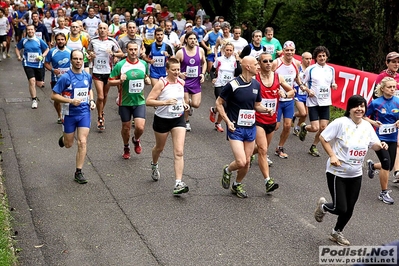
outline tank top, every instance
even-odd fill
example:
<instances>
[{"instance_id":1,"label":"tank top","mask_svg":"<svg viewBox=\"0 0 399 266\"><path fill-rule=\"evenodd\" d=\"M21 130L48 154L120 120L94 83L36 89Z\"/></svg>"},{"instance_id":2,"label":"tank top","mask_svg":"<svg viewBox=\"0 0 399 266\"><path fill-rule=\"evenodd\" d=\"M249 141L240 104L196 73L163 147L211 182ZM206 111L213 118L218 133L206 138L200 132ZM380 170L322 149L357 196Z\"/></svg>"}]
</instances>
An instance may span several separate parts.
<instances>
[{"instance_id":1,"label":"tank top","mask_svg":"<svg viewBox=\"0 0 399 266\"><path fill-rule=\"evenodd\" d=\"M186 88L190 88L192 89L200 87L200 83L201 77L199 76L202 72L201 64L200 53L199 47L195 47L197 53L193 56L189 56L186 52L186 48L184 47L182 48L184 57L182 62L181 65L181 71L182 73L186 72L185 86Z\"/></svg>"},{"instance_id":2,"label":"tank top","mask_svg":"<svg viewBox=\"0 0 399 266\"><path fill-rule=\"evenodd\" d=\"M258 122L262 124L272 124L276 123L277 119L277 114L279 98L280 98L278 93L280 85L279 79L279 75L275 72L274 74L273 81L272 85L269 87L265 86L261 79L260 74L259 72L256 76L256 80L259 81L260 85L260 92L262 100L262 104L268 108L272 108L274 110L274 114L272 115L265 113L263 113L255 112L255 116L256 122Z\"/></svg>"},{"instance_id":3,"label":"tank top","mask_svg":"<svg viewBox=\"0 0 399 266\"><path fill-rule=\"evenodd\" d=\"M184 99L184 91L183 82L179 77L176 83L171 83L165 78L161 77L159 80L163 82L164 86L159 96L158 95L158 100L163 101L174 98L177 99L177 103L174 105L158 106L155 111L155 115L162 118L171 119L181 117L184 113L184 105L183 107Z\"/></svg>"},{"instance_id":4,"label":"tank top","mask_svg":"<svg viewBox=\"0 0 399 266\"><path fill-rule=\"evenodd\" d=\"M288 65L284 64L281 58L277 58L277 67L275 70L275 72L284 77L285 81L293 88L295 78L298 72L297 66L295 65L294 61L290 64ZM280 98L280 101L291 101L294 99L292 98ZM281 87L280 85L280 89L283 90L285 90Z\"/></svg>"}]
</instances>

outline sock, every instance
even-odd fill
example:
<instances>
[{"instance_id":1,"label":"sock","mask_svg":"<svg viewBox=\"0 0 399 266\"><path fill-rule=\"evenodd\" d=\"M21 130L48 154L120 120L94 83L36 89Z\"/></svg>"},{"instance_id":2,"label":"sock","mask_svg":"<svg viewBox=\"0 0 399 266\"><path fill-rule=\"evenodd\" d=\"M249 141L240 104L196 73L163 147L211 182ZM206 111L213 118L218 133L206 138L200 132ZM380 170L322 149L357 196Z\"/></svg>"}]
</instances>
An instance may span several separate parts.
<instances>
[{"instance_id":1,"label":"sock","mask_svg":"<svg viewBox=\"0 0 399 266\"><path fill-rule=\"evenodd\" d=\"M236 186L242 183L234 181L233 184L235 186Z\"/></svg>"},{"instance_id":2,"label":"sock","mask_svg":"<svg viewBox=\"0 0 399 266\"><path fill-rule=\"evenodd\" d=\"M395 170L397 171L394 171L394 175L396 178L397 174L398 176L399 170ZM374 164L373 167L374 169Z\"/></svg>"},{"instance_id":3,"label":"sock","mask_svg":"<svg viewBox=\"0 0 399 266\"><path fill-rule=\"evenodd\" d=\"M231 174L231 173L228 169L228 167L226 167L225 170L224 170L226 174Z\"/></svg>"},{"instance_id":4,"label":"sock","mask_svg":"<svg viewBox=\"0 0 399 266\"><path fill-rule=\"evenodd\" d=\"M278 146L278 149L283 149L283 147L282 146Z\"/></svg>"},{"instance_id":5,"label":"sock","mask_svg":"<svg viewBox=\"0 0 399 266\"><path fill-rule=\"evenodd\" d=\"M81 170L83 169L76 168L76 173L81 173Z\"/></svg>"},{"instance_id":6,"label":"sock","mask_svg":"<svg viewBox=\"0 0 399 266\"><path fill-rule=\"evenodd\" d=\"M129 144L124 144L125 149L126 148L129 148Z\"/></svg>"},{"instance_id":7,"label":"sock","mask_svg":"<svg viewBox=\"0 0 399 266\"><path fill-rule=\"evenodd\" d=\"M38 98L36 97L32 97L32 100L36 100Z\"/></svg>"},{"instance_id":8,"label":"sock","mask_svg":"<svg viewBox=\"0 0 399 266\"><path fill-rule=\"evenodd\" d=\"M176 180L175 184L176 186L180 184L181 182L182 184L182 180Z\"/></svg>"},{"instance_id":9,"label":"sock","mask_svg":"<svg viewBox=\"0 0 399 266\"><path fill-rule=\"evenodd\" d=\"M270 179L270 177L265 178L267 179L263 179L265 180L265 184L267 184L267 183Z\"/></svg>"}]
</instances>

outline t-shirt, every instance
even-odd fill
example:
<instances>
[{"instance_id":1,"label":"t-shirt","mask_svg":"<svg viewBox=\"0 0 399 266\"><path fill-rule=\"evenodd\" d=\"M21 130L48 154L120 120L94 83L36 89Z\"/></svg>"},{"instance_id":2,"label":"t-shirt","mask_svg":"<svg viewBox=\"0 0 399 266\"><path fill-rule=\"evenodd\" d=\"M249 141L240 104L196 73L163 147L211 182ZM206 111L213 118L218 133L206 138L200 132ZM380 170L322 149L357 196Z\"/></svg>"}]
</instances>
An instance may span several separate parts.
<instances>
[{"instance_id":1,"label":"t-shirt","mask_svg":"<svg viewBox=\"0 0 399 266\"><path fill-rule=\"evenodd\" d=\"M37 58L43 54L43 53L48 47L46 43L43 40L36 37L32 37L34 38L24 38L20 41L18 42L17 47L20 50L24 49L23 54L23 58L22 63L24 67L41 68L43 68L43 61L41 60L37 60Z\"/></svg>"},{"instance_id":2,"label":"t-shirt","mask_svg":"<svg viewBox=\"0 0 399 266\"><path fill-rule=\"evenodd\" d=\"M0 18L0 36L8 35L7 34L7 30L9 27L9 22L7 17L3 16L4 17Z\"/></svg>"},{"instance_id":3,"label":"t-shirt","mask_svg":"<svg viewBox=\"0 0 399 266\"><path fill-rule=\"evenodd\" d=\"M230 121L235 124L236 127L239 126L239 116L241 115L244 117L253 116L253 120L255 120L255 102L261 102L260 89L260 85L258 81L252 78L248 84L243 80L241 76L237 77L225 85L221 91L220 96L226 103L226 113ZM253 124L249 126L256 126Z\"/></svg>"},{"instance_id":4,"label":"t-shirt","mask_svg":"<svg viewBox=\"0 0 399 266\"><path fill-rule=\"evenodd\" d=\"M332 105L331 94L331 85L335 83L335 69L332 67L326 64L322 66L317 63L310 66L305 70L304 76L303 83L307 84L310 90L314 91L315 96L311 97L307 97L306 104L308 107L319 106L327 106Z\"/></svg>"},{"instance_id":5,"label":"t-shirt","mask_svg":"<svg viewBox=\"0 0 399 266\"><path fill-rule=\"evenodd\" d=\"M266 52L267 52L272 55L272 60L276 59L277 55L277 51L282 51L282 47L280 42L276 38L272 38L272 40L268 41L266 37L263 37L261 41L261 46L263 46L266 48Z\"/></svg>"},{"instance_id":6,"label":"t-shirt","mask_svg":"<svg viewBox=\"0 0 399 266\"><path fill-rule=\"evenodd\" d=\"M93 51L96 56L93 60L93 73L98 74L110 74L113 63L112 57L108 51L119 52L119 46L117 42L114 38L108 37L104 40L103 40L98 37L94 37L89 44L88 50Z\"/></svg>"},{"instance_id":7,"label":"t-shirt","mask_svg":"<svg viewBox=\"0 0 399 266\"><path fill-rule=\"evenodd\" d=\"M71 51L70 49L66 47L62 50L60 50L56 47L55 47L51 49L50 50L46 57L46 62L49 62L52 66L53 69L59 69L61 74L57 77L52 71L51 78L52 76L52 81L57 81L58 78L65 73L70 69L70 57Z\"/></svg>"},{"instance_id":8,"label":"t-shirt","mask_svg":"<svg viewBox=\"0 0 399 266\"><path fill-rule=\"evenodd\" d=\"M145 104L144 89L144 83L145 75L148 74L148 67L146 61L140 60L134 63L130 61L126 58L116 64L111 73L109 79L119 79L122 74L126 74L127 78L122 85L122 89L118 91L118 100L117 104L120 106L136 106Z\"/></svg>"},{"instance_id":9,"label":"t-shirt","mask_svg":"<svg viewBox=\"0 0 399 266\"><path fill-rule=\"evenodd\" d=\"M363 162L369 148L376 143L380 142L370 123L364 120L362 120L360 124L355 124L349 117L342 117L336 119L332 122L322 131L321 135L327 143L329 142L335 155L340 162L342 166L335 166L330 164L330 157L327 161L325 171L343 178L349 178L362 176L362 168Z\"/></svg>"}]
</instances>

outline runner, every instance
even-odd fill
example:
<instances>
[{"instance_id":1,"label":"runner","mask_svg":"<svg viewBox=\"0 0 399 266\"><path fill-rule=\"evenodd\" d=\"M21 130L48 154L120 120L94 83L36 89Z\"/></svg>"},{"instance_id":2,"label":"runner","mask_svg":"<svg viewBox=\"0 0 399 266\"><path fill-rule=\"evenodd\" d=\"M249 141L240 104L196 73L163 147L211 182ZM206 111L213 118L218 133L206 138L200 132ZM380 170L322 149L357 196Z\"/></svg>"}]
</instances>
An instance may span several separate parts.
<instances>
[{"instance_id":1,"label":"runner","mask_svg":"<svg viewBox=\"0 0 399 266\"><path fill-rule=\"evenodd\" d=\"M134 136L132 138L132 142L134 145L135 154L139 154L143 151L140 142L140 138L144 131L145 124L146 110L144 93L144 83L149 84L150 80L148 76L148 68L147 63L142 60L139 60L138 56L139 52L137 43L131 41L127 46L128 57L124 59L116 64L111 73L109 79L109 84L112 86L118 86L118 94L117 103L119 107L119 113L122 123L122 128L121 133L124 144L124 148L123 159L130 159L130 147L129 145L131 122L132 115L135 122Z\"/></svg>"},{"instance_id":2,"label":"runner","mask_svg":"<svg viewBox=\"0 0 399 266\"><path fill-rule=\"evenodd\" d=\"M313 132L317 132L312 145L309 150L309 154L315 157L319 157L320 155L316 147L319 142L319 138L320 134L325 128L328 125L330 117L330 106L332 105L331 94L331 89L337 89L337 85L335 82L335 69L327 64L327 60L330 55L329 51L325 46L320 46L315 48L313 55L317 63L307 68L304 75L303 84L299 83L300 88L308 93L308 97L306 103L309 113L310 126L303 122L301 125L299 136L300 140L304 141L308 131Z\"/></svg>"},{"instance_id":3,"label":"runner","mask_svg":"<svg viewBox=\"0 0 399 266\"><path fill-rule=\"evenodd\" d=\"M5 12L3 8L0 8L0 38L1 52L3 59L6 59L7 57L7 50L6 52L7 46L7 35L10 29L10 25L7 16L5 16ZM1 62L1 58L0 60Z\"/></svg>"},{"instance_id":4,"label":"runner","mask_svg":"<svg viewBox=\"0 0 399 266\"><path fill-rule=\"evenodd\" d=\"M56 47L52 48L47 55L44 65L47 70L51 71L51 88L53 89L58 79L70 69L70 62L71 50L66 47L66 36L62 33L58 33L55 37L56 43ZM61 124L63 119L61 112L61 103L54 100L54 106L56 110L58 116L57 123Z\"/></svg>"},{"instance_id":5,"label":"runner","mask_svg":"<svg viewBox=\"0 0 399 266\"><path fill-rule=\"evenodd\" d=\"M329 204L324 197L319 198L314 214L314 216L317 222L322 222L324 217L327 212L338 215L337 221L329 239L340 245L350 245L350 242L343 236L342 231L349 221L353 213L354 208L360 192L362 177L362 165L368 149L370 148L379 152L387 152L388 145L384 142L380 142L370 124L362 119L367 109L367 102L361 95L353 95L348 100L346 111L343 117L336 119L321 133L320 140L322 145L329 157L326 166L326 174L328 187L333 201Z\"/></svg>"},{"instance_id":6,"label":"runner","mask_svg":"<svg viewBox=\"0 0 399 266\"><path fill-rule=\"evenodd\" d=\"M295 136L299 136L300 126L303 122L305 122L307 115L307 110L306 103L307 95L306 91L302 90L299 85L295 82L294 81L295 97L295 105L297 109L292 120L292 122L294 125L293 133ZM312 59L312 55L308 52L303 52L302 57L301 63L299 67L299 78L302 83L304 79L304 74L306 69L310 64ZM296 127L295 125L295 121L298 117L298 121Z\"/></svg>"},{"instance_id":7,"label":"runner","mask_svg":"<svg viewBox=\"0 0 399 266\"><path fill-rule=\"evenodd\" d=\"M146 100L146 105L156 107L153 124L153 128L156 142L152 152L152 160L151 164L152 172L151 176L154 181L158 181L160 177L158 162L161 153L164 149L168 135L171 133L172 139L174 158L174 167L176 179L173 191L173 195L176 195L189 192L189 187L182 181L184 165L184 160L183 155L186 130L185 131L184 110L190 107L184 100L184 81L179 78L180 70L180 61L174 58L170 58L166 64L167 74L167 78L161 78L151 91Z\"/></svg>"},{"instance_id":8,"label":"runner","mask_svg":"<svg viewBox=\"0 0 399 266\"><path fill-rule=\"evenodd\" d=\"M236 76L235 73L237 66L236 58L233 56L234 46L230 43L226 43L222 48L222 56L216 58L214 65L214 67L216 70L216 78L213 79L212 82L214 85L214 92L216 99L220 96L220 93L224 86ZM225 132L221 124L222 118L217 112L216 107L210 107L210 114L209 118L212 123L214 123L215 130L219 132Z\"/></svg>"},{"instance_id":9,"label":"runner","mask_svg":"<svg viewBox=\"0 0 399 266\"><path fill-rule=\"evenodd\" d=\"M246 56L252 56L256 58L257 59L260 53L261 54L262 52L266 52L266 49L263 45L262 47L260 43L262 36L262 32L259 30L255 30L252 34L252 42L246 46L245 46L243 50L241 51L240 56L241 59L245 57Z\"/></svg>"},{"instance_id":10,"label":"runner","mask_svg":"<svg viewBox=\"0 0 399 266\"><path fill-rule=\"evenodd\" d=\"M88 12L89 16L82 21L85 29L88 33L91 39L97 36L98 36L98 28L101 21L98 17L95 16L95 13L94 8L90 7L89 9L88 7Z\"/></svg>"},{"instance_id":11,"label":"runner","mask_svg":"<svg viewBox=\"0 0 399 266\"><path fill-rule=\"evenodd\" d=\"M265 37L262 38L261 42L261 46L265 46L266 47L266 51L272 55L273 61L283 53L282 48L280 41L275 38L274 37L274 29L271 27L266 27L265 30Z\"/></svg>"},{"instance_id":12,"label":"runner","mask_svg":"<svg viewBox=\"0 0 399 266\"><path fill-rule=\"evenodd\" d=\"M391 190L388 190L389 173L393 168L396 157L398 134L397 129L399 125L399 98L394 96L397 86L397 82L392 77L386 77L382 79L381 83L377 85L376 92L377 98L371 101L365 115L365 120L369 121L375 128L378 136L380 140L386 142L388 146L388 150L375 151L381 163L375 163L371 160L367 160L368 168L368 174L369 178L374 178L375 169L379 169L379 174L381 189L378 199L387 204L393 204L394 202L390 195Z\"/></svg>"},{"instance_id":13,"label":"runner","mask_svg":"<svg viewBox=\"0 0 399 266\"><path fill-rule=\"evenodd\" d=\"M146 25L144 25L142 35L143 41L146 47L151 45L155 40L155 30L159 27L153 23L155 22L154 16L150 15L148 17Z\"/></svg>"},{"instance_id":14,"label":"runner","mask_svg":"<svg viewBox=\"0 0 399 266\"><path fill-rule=\"evenodd\" d=\"M70 34L66 35L67 40L66 45L70 50L76 50L74 49L82 50L84 54L84 70L88 73L90 73L89 64L89 60L87 57L87 51L89 43L89 35L85 32L81 30L83 30L83 26L82 21L77 20L79 21L72 22L71 26L71 30Z\"/></svg>"},{"instance_id":15,"label":"runner","mask_svg":"<svg viewBox=\"0 0 399 266\"><path fill-rule=\"evenodd\" d=\"M173 52L170 46L163 42L164 36L164 31L160 28L155 29L155 39L157 40L150 45L146 47L146 50L144 59L150 66L150 72L151 86L155 86L159 79L166 76L166 63L169 57L173 56Z\"/></svg>"},{"instance_id":16,"label":"runner","mask_svg":"<svg viewBox=\"0 0 399 266\"><path fill-rule=\"evenodd\" d=\"M78 148L76 158L76 169L74 179L77 183L82 184L87 183L87 179L84 176L82 169L86 155L87 143L87 139L90 128L90 110L95 109L96 105L93 99L93 94L91 89L92 79L83 69L83 53L78 50L73 50L71 53L71 69L66 72L66 74L60 77L53 89L51 99L64 104L64 110L65 112L63 130L63 134L59 139L58 143L60 147L70 148L73 144L75 136L75 131L77 131L77 138Z\"/></svg>"},{"instance_id":17,"label":"runner","mask_svg":"<svg viewBox=\"0 0 399 266\"><path fill-rule=\"evenodd\" d=\"M55 44L54 37L55 35L59 33L63 33L66 37L70 32L70 28L66 26L67 24L65 17L59 17L57 18L58 26L54 28L53 29L53 37L52 42L53 46Z\"/></svg>"},{"instance_id":18,"label":"runner","mask_svg":"<svg viewBox=\"0 0 399 266\"><path fill-rule=\"evenodd\" d=\"M172 26L172 21L167 21L165 22L165 26L164 37L163 42L167 44L171 47L173 54L174 56L175 54L175 50L181 49L180 48L180 41L178 35L172 30L173 24Z\"/></svg>"},{"instance_id":19,"label":"runner","mask_svg":"<svg viewBox=\"0 0 399 266\"><path fill-rule=\"evenodd\" d=\"M247 40L241 37L241 30L240 26L235 26L233 29L233 37L229 39L229 43L230 41L234 46L235 47L234 54L237 58L241 53L241 52L248 44Z\"/></svg>"},{"instance_id":20,"label":"runner","mask_svg":"<svg viewBox=\"0 0 399 266\"><path fill-rule=\"evenodd\" d=\"M221 22L223 23L218 22L220 23L220 27L222 31L222 35L218 37L214 48L214 52L215 56L220 56L220 51L222 46L229 42L232 35L230 32L231 27L229 22Z\"/></svg>"},{"instance_id":21,"label":"runner","mask_svg":"<svg viewBox=\"0 0 399 266\"><path fill-rule=\"evenodd\" d=\"M97 128L100 131L106 130L105 129L104 110L110 86L109 87L108 81L109 75L111 72L113 61L113 56L122 57L124 55L121 50L116 40L108 36L108 25L105 23L99 23L98 30L99 36L92 39L89 45L88 50L88 54L93 61L93 78L96 89L97 95L97 99L96 103L98 115Z\"/></svg>"},{"instance_id":22,"label":"runner","mask_svg":"<svg viewBox=\"0 0 399 266\"><path fill-rule=\"evenodd\" d=\"M181 75L185 80L185 102L190 104L190 109L185 111L186 130L191 132L191 126L187 116L191 116L194 108L199 108L201 101L201 83L203 83L205 79L206 65L207 67L203 49L199 48L196 44L197 38L194 32L190 32L185 35L186 46L184 47L176 53L176 58L180 61L181 65Z\"/></svg>"},{"instance_id":23,"label":"runner","mask_svg":"<svg viewBox=\"0 0 399 266\"><path fill-rule=\"evenodd\" d=\"M272 109L272 114L264 114L257 112L255 113L256 135L256 143L253 155L258 154L258 159L259 167L263 175L266 189L266 193L272 192L280 186L276 183L275 183L273 178L270 177L269 168L269 164L271 164L268 159L267 154L268 147L272 140L275 131L277 118L276 112L278 109L279 98L285 97L285 90L290 90L291 89L290 85L286 82L283 76L271 71L273 60L271 54L264 52L259 55L258 59L260 67L260 72L256 75L256 79L260 84L262 103L265 106ZM280 86L283 87L284 91L280 90Z\"/></svg>"},{"instance_id":24,"label":"runner","mask_svg":"<svg viewBox=\"0 0 399 266\"><path fill-rule=\"evenodd\" d=\"M219 96L216 101L216 107L220 115L227 124L227 135L235 160L228 165L223 167L222 187L226 189L230 189L230 182L233 171L237 171L237 177L231 188L232 192L241 198L247 198L248 196L241 183L249 169L250 162L250 158L254 150L255 144L256 129L255 124L255 110L262 113L268 113L272 114L273 110L262 105L261 102L260 86L259 82L251 78L257 74L259 66L257 61L254 57L248 56L242 59L242 74L228 83L223 88ZM223 105L226 104L226 112Z\"/></svg>"},{"instance_id":25,"label":"runner","mask_svg":"<svg viewBox=\"0 0 399 266\"><path fill-rule=\"evenodd\" d=\"M133 41L137 43L139 47L139 52L140 50L139 57L141 57L145 52L145 47L144 47L142 38L137 34L137 27L135 22L131 21L127 23L127 35L118 39L118 43L123 53L127 56L126 46L129 42Z\"/></svg>"},{"instance_id":26,"label":"runner","mask_svg":"<svg viewBox=\"0 0 399 266\"><path fill-rule=\"evenodd\" d=\"M280 97L277 115L277 121L276 130L278 130L280 126L281 117L283 117L283 128L281 132L279 141L278 146L275 151L275 155L279 157L285 159L289 157L284 151L284 145L289 136L293 115L294 117L294 104L293 97L295 96L295 92L293 86L295 79L300 84L298 80L298 71L300 62L293 57L295 53L295 44L291 41L286 41L283 46L283 56L274 60L271 70L283 76L286 82L290 85L291 89L289 92L284 89L284 97Z\"/></svg>"},{"instance_id":27,"label":"runner","mask_svg":"<svg viewBox=\"0 0 399 266\"><path fill-rule=\"evenodd\" d=\"M35 35L34 25L29 25L26 27L27 31L27 37L18 42L15 49L16 55L18 60L21 61L24 68L24 70L29 81L29 90L32 100L32 109L37 109L38 105L38 99L36 93L36 86L40 87L44 86L43 74L44 70L43 61L49 51L49 47L47 45L42 39L38 39ZM21 57L21 50L23 50L23 57Z\"/></svg>"},{"instance_id":28,"label":"runner","mask_svg":"<svg viewBox=\"0 0 399 266\"><path fill-rule=\"evenodd\" d=\"M220 31L219 33L220 28L220 24L219 22L215 22L213 26L213 29L207 33L201 42L202 46L208 48L206 49L207 59L206 57L207 63L207 75L210 75L213 64L215 61L215 53L214 53L216 42L219 36L221 36ZM211 78L213 79L213 72Z\"/></svg>"}]
</instances>

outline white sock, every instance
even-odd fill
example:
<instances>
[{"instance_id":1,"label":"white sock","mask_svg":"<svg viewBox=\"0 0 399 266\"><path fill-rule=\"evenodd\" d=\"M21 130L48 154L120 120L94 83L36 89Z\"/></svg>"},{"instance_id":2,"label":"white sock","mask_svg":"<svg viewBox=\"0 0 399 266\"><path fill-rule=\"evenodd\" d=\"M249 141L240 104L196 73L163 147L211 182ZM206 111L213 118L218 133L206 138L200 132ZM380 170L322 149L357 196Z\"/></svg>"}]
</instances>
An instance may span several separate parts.
<instances>
[{"instance_id":1,"label":"white sock","mask_svg":"<svg viewBox=\"0 0 399 266\"><path fill-rule=\"evenodd\" d=\"M267 179L263 179L265 180L265 184L267 184L267 183L270 179L270 177L265 178Z\"/></svg>"}]
</instances>

